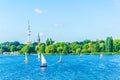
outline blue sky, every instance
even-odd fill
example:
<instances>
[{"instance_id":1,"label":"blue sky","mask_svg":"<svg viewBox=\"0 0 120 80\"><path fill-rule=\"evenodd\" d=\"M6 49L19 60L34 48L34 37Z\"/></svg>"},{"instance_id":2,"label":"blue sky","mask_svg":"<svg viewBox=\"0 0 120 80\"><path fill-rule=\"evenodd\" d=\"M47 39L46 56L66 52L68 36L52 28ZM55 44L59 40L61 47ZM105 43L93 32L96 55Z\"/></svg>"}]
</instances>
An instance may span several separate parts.
<instances>
[{"instance_id":1,"label":"blue sky","mask_svg":"<svg viewBox=\"0 0 120 80\"><path fill-rule=\"evenodd\" d=\"M99 39L103 39L103 40L108 36L113 36L114 39L119 38L120 38L120 0L0 0L0 42L13 41L27 42L27 23L28 19L30 20L31 30L31 42L36 41L38 32L40 33L42 42L45 42L46 39L51 37L54 40L59 41L57 42L64 41L68 42L77 41L82 41L86 39L94 40Z\"/></svg>"}]
</instances>

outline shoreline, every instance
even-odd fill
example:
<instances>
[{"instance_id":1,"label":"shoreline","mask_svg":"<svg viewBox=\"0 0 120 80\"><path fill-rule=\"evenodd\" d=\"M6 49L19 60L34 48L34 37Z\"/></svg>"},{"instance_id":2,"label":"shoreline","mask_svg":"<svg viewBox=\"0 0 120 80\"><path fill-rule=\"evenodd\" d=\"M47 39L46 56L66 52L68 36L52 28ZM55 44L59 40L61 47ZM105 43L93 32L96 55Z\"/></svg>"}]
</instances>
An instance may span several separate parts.
<instances>
[{"instance_id":1,"label":"shoreline","mask_svg":"<svg viewBox=\"0 0 120 80\"><path fill-rule=\"evenodd\" d=\"M99 54L108 55L120 55L120 53L78 53L80 54L75 53L71 53L71 54L61 54L63 55L70 55L68 56L77 55L81 55L79 54L86 55L101 55ZM26 54L0 54L0 56L24 56ZM53 55L55 56L62 55L60 54L50 54L42 53L45 55L49 56ZM36 54L28 54L28 56L37 56L37 52Z\"/></svg>"}]
</instances>

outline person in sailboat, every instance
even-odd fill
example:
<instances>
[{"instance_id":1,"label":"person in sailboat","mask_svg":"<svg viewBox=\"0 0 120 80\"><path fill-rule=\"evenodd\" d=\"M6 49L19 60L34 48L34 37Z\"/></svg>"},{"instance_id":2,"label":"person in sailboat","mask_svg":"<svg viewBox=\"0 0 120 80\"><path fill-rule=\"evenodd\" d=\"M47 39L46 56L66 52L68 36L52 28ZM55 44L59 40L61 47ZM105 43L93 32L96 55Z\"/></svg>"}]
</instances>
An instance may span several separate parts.
<instances>
[{"instance_id":1,"label":"person in sailboat","mask_svg":"<svg viewBox=\"0 0 120 80\"><path fill-rule=\"evenodd\" d=\"M80 54L80 57L82 57L82 54Z\"/></svg>"},{"instance_id":2,"label":"person in sailboat","mask_svg":"<svg viewBox=\"0 0 120 80\"><path fill-rule=\"evenodd\" d=\"M41 54L41 63L40 67L42 68L43 67L47 67L47 64L45 63L47 63L45 58L43 54Z\"/></svg>"},{"instance_id":3,"label":"person in sailboat","mask_svg":"<svg viewBox=\"0 0 120 80\"><path fill-rule=\"evenodd\" d=\"M27 57L27 54L25 52L25 58L24 62L26 63L30 62L29 61Z\"/></svg>"}]
</instances>

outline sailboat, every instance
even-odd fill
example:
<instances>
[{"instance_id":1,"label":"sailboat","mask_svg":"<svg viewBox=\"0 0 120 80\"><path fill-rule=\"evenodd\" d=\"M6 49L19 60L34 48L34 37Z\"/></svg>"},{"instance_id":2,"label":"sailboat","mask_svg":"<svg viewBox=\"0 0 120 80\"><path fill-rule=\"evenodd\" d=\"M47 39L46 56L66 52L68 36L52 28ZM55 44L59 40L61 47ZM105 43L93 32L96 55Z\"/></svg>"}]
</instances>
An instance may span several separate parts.
<instances>
[{"instance_id":1,"label":"sailboat","mask_svg":"<svg viewBox=\"0 0 120 80\"><path fill-rule=\"evenodd\" d=\"M26 54L25 53L25 58L24 62L26 63L30 62L29 61Z\"/></svg>"},{"instance_id":2,"label":"sailboat","mask_svg":"<svg viewBox=\"0 0 120 80\"><path fill-rule=\"evenodd\" d=\"M40 67L42 68L47 67L46 63L47 63L45 58L43 54L41 54L41 63Z\"/></svg>"},{"instance_id":3,"label":"sailboat","mask_svg":"<svg viewBox=\"0 0 120 80\"><path fill-rule=\"evenodd\" d=\"M104 58L103 57L103 54L100 54L100 59Z\"/></svg>"},{"instance_id":4,"label":"sailboat","mask_svg":"<svg viewBox=\"0 0 120 80\"><path fill-rule=\"evenodd\" d=\"M60 56L60 59L58 61L59 63L62 62L62 56Z\"/></svg>"},{"instance_id":5,"label":"sailboat","mask_svg":"<svg viewBox=\"0 0 120 80\"><path fill-rule=\"evenodd\" d=\"M82 54L80 54L80 57L82 57Z\"/></svg>"},{"instance_id":6,"label":"sailboat","mask_svg":"<svg viewBox=\"0 0 120 80\"><path fill-rule=\"evenodd\" d=\"M38 54L38 56L37 60L40 60L40 54Z\"/></svg>"}]
</instances>

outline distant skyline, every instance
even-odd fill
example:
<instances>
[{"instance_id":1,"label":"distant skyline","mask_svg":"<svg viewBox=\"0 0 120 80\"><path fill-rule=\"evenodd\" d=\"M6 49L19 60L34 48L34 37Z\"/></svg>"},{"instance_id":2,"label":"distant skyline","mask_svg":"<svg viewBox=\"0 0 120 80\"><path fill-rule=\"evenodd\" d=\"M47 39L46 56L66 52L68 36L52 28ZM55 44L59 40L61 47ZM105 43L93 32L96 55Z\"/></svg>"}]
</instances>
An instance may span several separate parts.
<instances>
[{"instance_id":1,"label":"distant skyline","mask_svg":"<svg viewBox=\"0 0 120 80\"><path fill-rule=\"evenodd\" d=\"M27 39L28 20L30 21L31 31L31 37L30 37L32 42L37 41L38 32L40 35L41 42L45 42L47 38L51 38L56 41L59 42L65 41L66 42L82 41L86 39L95 40L99 39L101 40L105 40L107 36L112 36L114 40L115 39L120 39L120 0L0 0L0 44L1 42L12 41L16 41L23 42L21 43L27 42L28 38Z\"/></svg>"}]
</instances>

